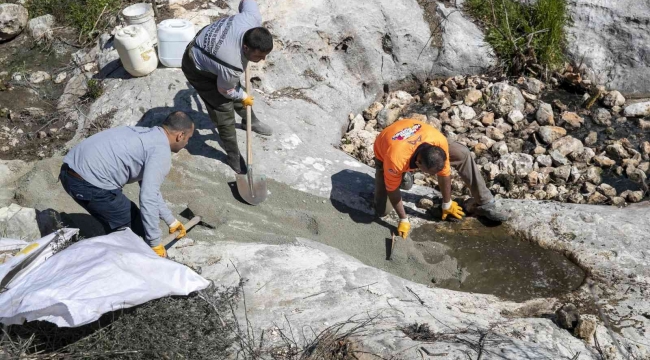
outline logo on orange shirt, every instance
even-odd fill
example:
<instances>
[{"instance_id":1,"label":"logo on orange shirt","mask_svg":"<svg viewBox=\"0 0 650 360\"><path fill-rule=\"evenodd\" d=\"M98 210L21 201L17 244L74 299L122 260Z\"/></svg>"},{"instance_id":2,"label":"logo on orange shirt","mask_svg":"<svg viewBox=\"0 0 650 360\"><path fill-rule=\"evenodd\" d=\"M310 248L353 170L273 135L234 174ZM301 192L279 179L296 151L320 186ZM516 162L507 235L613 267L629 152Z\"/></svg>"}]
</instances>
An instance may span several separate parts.
<instances>
[{"instance_id":1,"label":"logo on orange shirt","mask_svg":"<svg viewBox=\"0 0 650 360\"><path fill-rule=\"evenodd\" d=\"M416 133L421 129L421 125L420 124L416 124L408 128L403 129L396 133L392 138L392 140L400 140L400 141L408 138L412 136Z\"/></svg>"}]
</instances>

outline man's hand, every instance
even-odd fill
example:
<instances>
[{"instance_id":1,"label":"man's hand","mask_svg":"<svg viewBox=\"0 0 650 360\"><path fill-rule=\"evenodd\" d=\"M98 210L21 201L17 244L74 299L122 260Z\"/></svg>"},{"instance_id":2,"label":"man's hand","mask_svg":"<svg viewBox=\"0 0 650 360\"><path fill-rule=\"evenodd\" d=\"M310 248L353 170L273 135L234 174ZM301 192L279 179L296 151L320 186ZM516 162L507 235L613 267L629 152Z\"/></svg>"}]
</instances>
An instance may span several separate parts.
<instances>
[{"instance_id":1,"label":"man's hand","mask_svg":"<svg viewBox=\"0 0 650 360\"><path fill-rule=\"evenodd\" d=\"M252 107L254 103L254 99L252 96L248 95L246 95L246 97L242 100L242 104L245 106L243 107L250 106Z\"/></svg>"},{"instance_id":2,"label":"man's hand","mask_svg":"<svg viewBox=\"0 0 650 360\"><path fill-rule=\"evenodd\" d=\"M152 250L161 257L165 258L167 257L167 253L165 248L163 244L160 244L152 248Z\"/></svg>"},{"instance_id":3,"label":"man's hand","mask_svg":"<svg viewBox=\"0 0 650 360\"><path fill-rule=\"evenodd\" d=\"M176 237L176 239L180 239L186 235L186 230L184 226L179 220L175 220L169 227L169 233L172 234L180 230L180 234Z\"/></svg>"},{"instance_id":4,"label":"man's hand","mask_svg":"<svg viewBox=\"0 0 650 360\"><path fill-rule=\"evenodd\" d=\"M452 202L445 204L444 202L442 205L442 220L446 220L447 216L450 215L458 219L462 219L462 217L466 215L465 214L462 209L458 204L458 203L454 201L450 201Z\"/></svg>"},{"instance_id":5,"label":"man's hand","mask_svg":"<svg viewBox=\"0 0 650 360\"><path fill-rule=\"evenodd\" d=\"M411 228L410 223L408 219L401 219L398 226L398 235L405 239L407 238Z\"/></svg>"}]
</instances>

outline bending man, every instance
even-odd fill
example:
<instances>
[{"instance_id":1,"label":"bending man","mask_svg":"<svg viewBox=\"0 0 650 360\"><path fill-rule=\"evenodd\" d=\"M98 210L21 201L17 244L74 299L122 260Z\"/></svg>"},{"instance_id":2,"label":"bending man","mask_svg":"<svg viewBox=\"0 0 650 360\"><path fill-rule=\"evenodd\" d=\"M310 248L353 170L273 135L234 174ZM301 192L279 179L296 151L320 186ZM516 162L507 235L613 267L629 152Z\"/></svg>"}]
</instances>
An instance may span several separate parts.
<instances>
[{"instance_id":1,"label":"bending man","mask_svg":"<svg viewBox=\"0 0 650 360\"><path fill-rule=\"evenodd\" d=\"M405 212L400 191L400 184L407 173L416 170L432 175L437 175L439 185L443 200L442 207L442 220L450 216L460 219L465 215L461 207L451 199L451 165L457 170L462 180L470 190L477 203L476 214L494 221L506 221L507 216L496 208L494 197L486 186L478 168L466 147L456 142L448 142L445 136L432 126L417 120L406 119L397 121L382 131L378 136L374 145L376 170L375 179L375 209L377 216L386 216L394 207L400 219L398 230L399 235L406 239L410 230L410 224Z\"/></svg>"},{"instance_id":2,"label":"bending man","mask_svg":"<svg viewBox=\"0 0 650 360\"><path fill-rule=\"evenodd\" d=\"M227 163L237 173L241 173L245 167L238 148L235 126L235 111L242 117L242 126L246 126L246 113L245 106L253 106L253 97L244 91L239 80L249 61L256 63L266 58L273 48L273 40L269 31L261 26L262 19L257 4L254 0L242 0L239 5L239 14L225 18L203 28L188 46L182 59L182 70L190 84L195 88L205 105L212 121L216 127L227 155ZM252 113L251 127L253 132L268 136L272 134L271 128L262 122Z\"/></svg>"},{"instance_id":3,"label":"bending man","mask_svg":"<svg viewBox=\"0 0 650 360\"><path fill-rule=\"evenodd\" d=\"M170 234L180 229L179 238L185 236L185 228L172 214L166 205L160 192L160 188L171 167L171 152L177 153L186 146L194 131L194 123L184 112L174 112L167 117L161 127L148 128L124 126L103 131L92 136L73 148L64 158L59 177L66 192L81 206L100 222L107 233L129 227L147 242L158 255L165 257L166 251L161 241L161 232L159 228L159 219L164 220L169 227ZM140 209L121 192L123 185L137 181L140 185Z\"/></svg>"}]
</instances>

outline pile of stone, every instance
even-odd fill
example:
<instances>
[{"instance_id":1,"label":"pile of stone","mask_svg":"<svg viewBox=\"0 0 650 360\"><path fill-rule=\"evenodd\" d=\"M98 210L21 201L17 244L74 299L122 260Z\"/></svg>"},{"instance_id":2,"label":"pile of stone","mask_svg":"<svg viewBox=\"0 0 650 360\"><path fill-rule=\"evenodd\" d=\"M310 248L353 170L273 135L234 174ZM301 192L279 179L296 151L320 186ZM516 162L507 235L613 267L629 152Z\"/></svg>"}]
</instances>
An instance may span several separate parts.
<instances>
[{"instance_id":1,"label":"pile of stone","mask_svg":"<svg viewBox=\"0 0 650 360\"><path fill-rule=\"evenodd\" d=\"M373 167L373 141L381 129L402 118L415 118L426 122L442 131L449 139L465 145L471 150L491 190L498 197L520 199L556 200L561 202L624 205L628 202L640 202L645 196L644 190L628 190L619 192L613 187L603 182L604 171L614 177L626 177L638 184L638 189L647 189L646 181L650 168L650 142L646 141L650 123L642 118L650 116L650 102L628 104L620 92L598 88L592 94L586 93L583 99L590 109L582 107L574 112L557 99L548 103L540 100L549 86L534 78L520 78L513 82L504 81L495 83L484 76L459 76L441 80L432 80L423 85L419 94L414 96L404 91L391 92L383 101L374 103L359 115L351 114L348 131L343 138L340 149ZM613 138L616 126L633 121L640 134L618 139ZM587 136L574 137L587 121L602 132L590 131ZM455 177L451 185L458 196L468 189ZM435 179L418 174L415 183L436 185Z\"/></svg>"}]
</instances>

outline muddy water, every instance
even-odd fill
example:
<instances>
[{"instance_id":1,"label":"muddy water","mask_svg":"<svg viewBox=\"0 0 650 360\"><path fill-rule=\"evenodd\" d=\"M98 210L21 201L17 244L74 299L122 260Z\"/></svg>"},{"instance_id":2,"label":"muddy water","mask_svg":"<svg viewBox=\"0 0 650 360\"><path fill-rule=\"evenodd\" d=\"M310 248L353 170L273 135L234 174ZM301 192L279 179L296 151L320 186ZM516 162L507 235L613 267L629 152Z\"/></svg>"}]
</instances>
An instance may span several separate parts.
<instances>
[{"instance_id":1,"label":"muddy water","mask_svg":"<svg viewBox=\"0 0 650 360\"><path fill-rule=\"evenodd\" d=\"M543 249L531 243L510 234L505 226L486 227L475 219L467 218L461 223L441 223L425 225L413 231L412 238L415 242L433 244L436 248L444 250L424 254L425 260L432 264L455 259L458 267L455 278L443 280L432 279L436 286L449 289L470 292L493 294L508 300L521 301L539 297L553 297L578 289L585 277L584 271L561 254L554 251Z\"/></svg>"}]
</instances>

